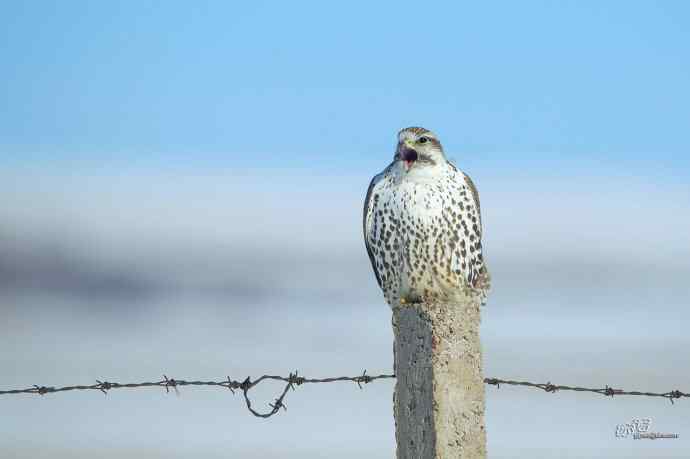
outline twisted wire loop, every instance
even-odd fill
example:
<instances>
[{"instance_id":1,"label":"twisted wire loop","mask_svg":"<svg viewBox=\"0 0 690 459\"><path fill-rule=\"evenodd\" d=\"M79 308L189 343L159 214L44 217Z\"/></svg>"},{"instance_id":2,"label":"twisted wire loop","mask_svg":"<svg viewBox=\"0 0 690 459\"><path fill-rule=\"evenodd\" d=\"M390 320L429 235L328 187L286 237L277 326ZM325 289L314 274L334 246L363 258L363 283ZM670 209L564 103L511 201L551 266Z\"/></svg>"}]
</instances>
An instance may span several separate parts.
<instances>
[{"instance_id":1,"label":"twisted wire loop","mask_svg":"<svg viewBox=\"0 0 690 459\"><path fill-rule=\"evenodd\" d=\"M364 370L361 375L324 378L307 378L298 375L297 371L291 372L287 377L276 375L263 375L254 380L248 377L242 381L234 380L227 376L226 380L216 381L200 381L177 379L164 375L161 381L133 383L121 383L96 380L96 384L55 387L34 385L30 388L10 390L0 390L0 395L32 394L45 395L51 393L79 390L97 390L107 395L109 391L116 389L152 387L159 387L164 388L168 394L171 389L179 395L179 388L183 386L206 386L224 388L230 390L233 395L237 390L241 391L248 410L253 415L260 418L268 418L273 416L281 410L287 411L287 407L284 401L287 394L290 390L295 390L296 386L307 384L342 382L353 382L361 389L365 385L377 380L388 379L395 379L395 374L382 374L371 376ZM502 385L529 387L542 390L548 393L555 393L563 391L589 392L611 397L624 395L667 398L672 404L677 399L690 397L690 393L675 390L661 393L651 392L629 391L614 388L607 385L603 388L592 388L552 384L551 382L540 383L492 378L485 378L484 382L488 385L492 385L498 388ZM262 412L254 409L248 392L265 381L277 381L285 384L278 397L268 404L269 410Z\"/></svg>"}]
</instances>

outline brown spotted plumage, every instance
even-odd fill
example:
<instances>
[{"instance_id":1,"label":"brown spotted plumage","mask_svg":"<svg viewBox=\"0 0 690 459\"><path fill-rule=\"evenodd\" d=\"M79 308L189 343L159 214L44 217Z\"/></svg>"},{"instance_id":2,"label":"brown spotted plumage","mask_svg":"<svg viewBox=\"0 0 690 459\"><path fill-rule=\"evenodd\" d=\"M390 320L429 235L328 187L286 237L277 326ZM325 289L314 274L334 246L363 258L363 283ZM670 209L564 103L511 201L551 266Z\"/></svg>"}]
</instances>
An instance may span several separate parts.
<instances>
[{"instance_id":1,"label":"brown spotted plumage","mask_svg":"<svg viewBox=\"0 0 690 459\"><path fill-rule=\"evenodd\" d=\"M484 304L490 284L490 277L482 255L482 225L478 192L471 179L446 159L441 144L433 133L423 128L412 127L401 130L398 135L398 146L393 162L381 173L375 176L369 186L365 202L363 224L365 244L378 282L388 303L394 307L402 302L439 301L452 301L469 295L477 298Z\"/></svg>"}]
</instances>

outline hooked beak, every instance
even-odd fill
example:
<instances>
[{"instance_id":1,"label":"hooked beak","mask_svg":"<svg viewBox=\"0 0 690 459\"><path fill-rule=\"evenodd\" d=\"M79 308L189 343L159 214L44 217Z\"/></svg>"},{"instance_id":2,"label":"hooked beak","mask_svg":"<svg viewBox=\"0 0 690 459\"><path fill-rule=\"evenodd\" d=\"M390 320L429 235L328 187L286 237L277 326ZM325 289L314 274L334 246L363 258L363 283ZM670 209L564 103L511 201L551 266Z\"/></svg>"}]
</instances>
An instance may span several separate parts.
<instances>
[{"instance_id":1,"label":"hooked beak","mask_svg":"<svg viewBox=\"0 0 690 459\"><path fill-rule=\"evenodd\" d=\"M398 147L398 155L401 160L406 170L409 171L412 166L414 162L418 160L418 155L417 151L410 147L407 142L405 143L400 143Z\"/></svg>"}]
</instances>

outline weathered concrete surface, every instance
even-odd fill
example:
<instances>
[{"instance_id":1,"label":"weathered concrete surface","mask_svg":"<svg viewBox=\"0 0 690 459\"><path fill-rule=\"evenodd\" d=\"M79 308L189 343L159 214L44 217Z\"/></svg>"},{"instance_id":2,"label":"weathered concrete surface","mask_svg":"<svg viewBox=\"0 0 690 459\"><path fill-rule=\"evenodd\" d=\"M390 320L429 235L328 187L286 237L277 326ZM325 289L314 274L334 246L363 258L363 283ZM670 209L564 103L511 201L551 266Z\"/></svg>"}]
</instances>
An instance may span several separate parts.
<instances>
[{"instance_id":1,"label":"weathered concrete surface","mask_svg":"<svg viewBox=\"0 0 690 459\"><path fill-rule=\"evenodd\" d=\"M479 334L480 314L478 302L469 300L463 304L437 304L427 303L402 305L393 309L393 327L395 336L394 355L396 379L394 407L398 459L477 459L486 457L486 442L484 418L484 388Z\"/></svg>"}]
</instances>

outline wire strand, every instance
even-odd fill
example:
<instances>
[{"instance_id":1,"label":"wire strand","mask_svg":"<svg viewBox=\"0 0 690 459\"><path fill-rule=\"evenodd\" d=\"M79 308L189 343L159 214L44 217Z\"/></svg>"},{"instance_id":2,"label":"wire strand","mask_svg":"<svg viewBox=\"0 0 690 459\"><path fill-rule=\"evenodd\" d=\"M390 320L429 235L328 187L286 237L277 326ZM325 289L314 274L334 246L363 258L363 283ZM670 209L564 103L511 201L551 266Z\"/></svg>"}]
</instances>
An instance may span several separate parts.
<instances>
[{"instance_id":1,"label":"wire strand","mask_svg":"<svg viewBox=\"0 0 690 459\"><path fill-rule=\"evenodd\" d=\"M179 387L188 386L205 386L221 388L230 390L234 394L236 390L242 392L247 408L253 416L264 418L268 418L278 413L280 409L287 410L284 400L288 392L298 386L309 384L341 382L352 382L357 384L360 389L366 384L379 380L396 378L394 374L382 374L369 376L365 369L360 376L347 376L324 378L306 378L298 375L297 370L286 377L277 375L263 375L254 380L248 377L242 381L234 380L228 376L225 380L215 381L204 381L175 379L163 374L163 379L159 381L131 383L122 383L96 380L96 384L55 387L35 385L27 389L0 390L0 395L34 394L43 395L54 393L70 391L99 391L105 394L112 390L119 389L133 389L149 387L163 387L168 393L172 389L177 393ZM540 383L492 378L485 378L484 383L498 388L502 385L528 387L542 390L549 393L555 393L561 391L589 392L611 397L623 395L667 398L672 404L676 399L690 397L690 393L674 390L666 392L628 391L608 386L601 388L592 388L554 384L550 382ZM253 407L249 392L263 382L272 380L286 383L284 388L273 402L268 404L270 409L264 412L258 411Z\"/></svg>"}]
</instances>

